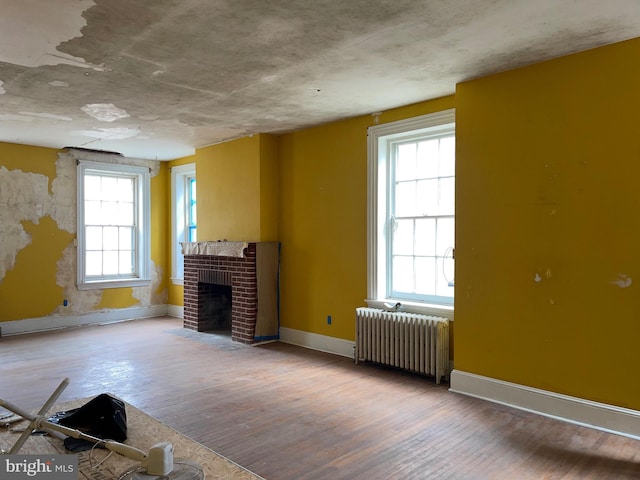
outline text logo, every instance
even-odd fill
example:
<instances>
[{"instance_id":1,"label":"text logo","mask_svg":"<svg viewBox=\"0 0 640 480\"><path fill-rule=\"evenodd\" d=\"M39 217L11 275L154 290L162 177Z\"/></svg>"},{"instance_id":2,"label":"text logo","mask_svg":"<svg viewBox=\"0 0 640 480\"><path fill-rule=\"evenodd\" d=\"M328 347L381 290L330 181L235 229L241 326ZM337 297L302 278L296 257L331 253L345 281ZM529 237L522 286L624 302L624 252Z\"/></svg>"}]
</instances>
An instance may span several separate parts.
<instances>
[{"instance_id":1,"label":"text logo","mask_svg":"<svg viewBox=\"0 0 640 480\"><path fill-rule=\"evenodd\" d=\"M36 479L59 480L77 480L78 476L78 459L77 455L21 455L0 455L0 478L4 480Z\"/></svg>"}]
</instances>

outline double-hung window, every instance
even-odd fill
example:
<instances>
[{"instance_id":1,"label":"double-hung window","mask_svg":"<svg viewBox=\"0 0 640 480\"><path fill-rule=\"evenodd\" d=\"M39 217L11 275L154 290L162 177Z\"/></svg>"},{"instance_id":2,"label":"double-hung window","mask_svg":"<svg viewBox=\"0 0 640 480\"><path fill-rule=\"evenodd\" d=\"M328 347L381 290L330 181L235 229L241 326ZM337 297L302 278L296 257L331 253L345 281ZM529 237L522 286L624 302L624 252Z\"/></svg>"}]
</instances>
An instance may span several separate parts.
<instances>
[{"instance_id":1,"label":"double-hung window","mask_svg":"<svg viewBox=\"0 0 640 480\"><path fill-rule=\"evenodd\" d=\"M181 242L197 242L196 192L196 186L195 163L172 167L171 171L172 181L172 203L173 207L172 222L172 283L182 285L184 276L184 259L181 246Z\"/></svg>"},{"instance_id":2,"label":"double-hung window","mask_svg":"<svg viewBox=\"0 0 640 480\"><path fill-rule=\"evenodd\" d=\"M79 289L110 288L148 285L150 281L149 269L150 241L150 175L149 168L145 167L79 160L77 169L78 204L78 262L77 283Z\"/></svg>"},{"instance_id":3,"label":"double-hung window","mask_svg":"<svg viewBox=\"0 0 640 480\"><path fill-rule=\"evenodd\" d=\"M455 115L453 109L443 112L370 127L368 141L369 168L368 205L368 303L375 306L400 304L407 310L437 313L452 312L454 295L455 183Z\"/></svg>"}]
</instances>

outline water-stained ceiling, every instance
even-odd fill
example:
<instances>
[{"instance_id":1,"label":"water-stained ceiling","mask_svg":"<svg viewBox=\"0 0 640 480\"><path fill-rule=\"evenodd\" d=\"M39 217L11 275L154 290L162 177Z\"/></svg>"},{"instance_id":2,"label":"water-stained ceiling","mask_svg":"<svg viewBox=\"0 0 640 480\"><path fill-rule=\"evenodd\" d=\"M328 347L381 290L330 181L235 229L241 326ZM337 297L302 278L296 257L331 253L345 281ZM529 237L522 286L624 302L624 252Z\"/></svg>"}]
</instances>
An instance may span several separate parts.
<instances>
[{"instance_id":1,"label":"water-stained ceiling","mask_svg":"<svg viewBox=\"0 0 640 480\"><path fill-rule=\"evenodd\" d=\"M640 36L640 1L629 0L306 0L0 0L0 141L59 148L69 146L121 152L124 156L165 160L191 155L196 148L255 133L282 133L343 118L375 112L453 93L457 82L618 41Z\"/></svg>"}]
</instances>

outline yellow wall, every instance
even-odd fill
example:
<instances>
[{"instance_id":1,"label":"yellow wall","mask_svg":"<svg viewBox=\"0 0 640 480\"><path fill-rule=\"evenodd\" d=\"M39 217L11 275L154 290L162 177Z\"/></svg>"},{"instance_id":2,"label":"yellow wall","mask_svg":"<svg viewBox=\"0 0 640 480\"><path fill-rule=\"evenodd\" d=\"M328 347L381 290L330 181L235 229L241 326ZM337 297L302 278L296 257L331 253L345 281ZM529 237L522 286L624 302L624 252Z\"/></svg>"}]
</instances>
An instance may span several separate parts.
<instances>
[{"instance_id":1,"label":"yellow wall","mask_svg":"<svg viewBox=\"0 0 640 480\"><path fill-rule=\"evenodd\" d=\"M271 135L259 135L260 144L259 149L260 164L260 240L264 242L275 241L279 241L278 228L278 137Z\"/></svg>"},{"instance_id":2,"label":"yellow wall","mask_svg":"<svg viewBox=\"0 0 640 480\"><path fill-rule=\"evenodd\" d=\"M166 166L161 165L160 173L151 178L151 258L155 267L153 288L151 292L131 288L79 291L76 287L76 269L74 240L76 236L75 199L75 185L75 163L68 158L61 163L58 157L59 151L53 149L0 143L0 189L6 192L15 187L11 182L18 176L21 182L21 190L12 194L8 204L2 204L0 232L0 259L4 262L15 259L0 278L0 322L56 316L82 315L96 310L117 309L142 305L146 306L166 303L167 272L165 267L166 247L164 232L169 228L166 191L165 187L167 172ZM16 252L9 247L19 234L28 239L28 243ZM62 305L66 298L68 306Z\"/></svg>"},{"instance_id":3,"label":"yellow wall","mask_svg":"<svg viewBox=\"0 0 640 480\"><path fill-rule=\"evenodd\" d=\"M377 116L365 116L321 126L281 136L279 147L279 230L282 247L281 270L281 326L349 340L355 339L354 308L364 305L367 285L366 259L367 205L367 128L377 122L382 123L450 108L454 105L453 96L382 113ZM333 318L330 326L326 319L330 314Z\"/></svg>"},{"instance_id":4,"label":"yellow wall","mask_svg":"<svg viewBox=\"0 0 640 480\"><path fill-rule=\"evenodd\" d=\"M197 174L198 241L226 240L231 241L260 241L260 136L256 135L225 143L213 145L198 150L195 155Z\"/></svg>"},{"instance_id":5,"label":"yellow wall","mask_svg":"<svg viewBox=\"0 0 640 480\"><path fill-rule=\"evenodd\" d=\"M218 240L260 242L278 241L278 138L272 135L261 134L211 146L200 149L192 156L168 162L168 167L191 163L196 163L198 241L213 241ZM169 289L168 304L179 306L184 306L184 290L182 286L170 284ZM171 268L171 251L167 248L167 270ZM167 195L171 193L170 177L166 183ZM171 242L171 235L168 231L167 242ZM170 231L170 222L167 227Z\"/></svg>"},{"instance_id":6,"label":"yellow wall","mask_svg":"<svg viewBox=\"0 0 640 480\"><path fill-rule=\"evenodd\" d=\"M457 127L455 368L468 372L625 407L640 409L640 383L636 377L640 358L640 297L636 292L640 278L638 255L640 224L634 217L640 208L640 137L637 117L640 109L640 40L634 40L457 85Z\"/></svg>"}]
</instances>

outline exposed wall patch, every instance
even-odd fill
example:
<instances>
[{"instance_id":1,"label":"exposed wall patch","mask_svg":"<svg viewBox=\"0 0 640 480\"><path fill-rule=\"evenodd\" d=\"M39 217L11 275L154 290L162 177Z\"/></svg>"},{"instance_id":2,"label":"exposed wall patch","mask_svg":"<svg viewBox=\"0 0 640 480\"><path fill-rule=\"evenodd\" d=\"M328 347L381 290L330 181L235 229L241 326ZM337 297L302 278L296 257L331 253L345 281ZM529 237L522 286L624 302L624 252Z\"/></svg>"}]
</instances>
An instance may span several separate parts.
<instances>
[{"instance_id":1,"label":"exposed wall patch","mask_svg":"<svg viewBox=\"0 0 640 480\"><path fill-rule=\"evenodd\" d=\"M38 224L41 217L45 214L44 206L49 204L48 179L45 175L23 172L19 170L8 170L5 166L0 166L0 203L3 207L0 211L0 241L3 255L0 261L0 282L5 276L7 271L12 269L15 264L16 254L32 242L31 237L25 230L22 223L26 221ZM41 206L34 209L34 205Z\"/></svg>"},{"instance_id":2,"label":"exposed wall patch","mask_svg":"<svg viewBox=\"0 0 640 480\"><path fill-rule=\"evenodd\" d=\"M628 276L624 274L618 274L617 279L610 282L610 283L619 287L620 288L627 288L631 286L632 284L632 279Z\"/></svg>"},{"instance_id":3,"label":"exposed wall patch","mask_svg":"<svg viewBox=\"0 0 640 480\"><path fill-rule=\"evenodd\" d=\"M84 113L100 121L107 122L112 122L122 118L126 118L130 116L125 110L119 108L112 104L88 104L80 108Z\"/></svg>"}]
</instances>

